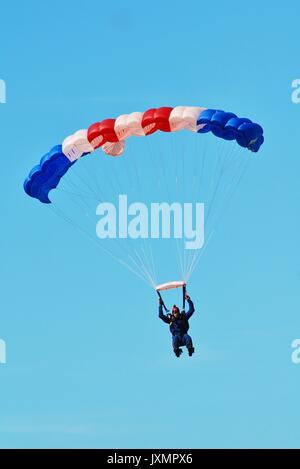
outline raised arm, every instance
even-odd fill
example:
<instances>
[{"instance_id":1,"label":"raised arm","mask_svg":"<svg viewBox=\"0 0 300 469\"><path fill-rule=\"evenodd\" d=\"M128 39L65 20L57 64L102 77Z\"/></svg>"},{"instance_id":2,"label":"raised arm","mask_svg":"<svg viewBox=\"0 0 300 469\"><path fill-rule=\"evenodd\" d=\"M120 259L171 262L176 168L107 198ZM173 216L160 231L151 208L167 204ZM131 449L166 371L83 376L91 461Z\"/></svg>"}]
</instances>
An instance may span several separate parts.
<instances>
[{"instance_id":1,"label":"raised arm","mask_svg":"<svg viewBox=\"0 0 300 469\"><path fill-rule=\"evenodd\" d=\"M163 313L163 307L161 301L159 303L159 318L163 320L165 323L169 324L170 322L170 320L168 316Z\"/></svg>"},{"instance_id":2,"label":"raised arm","mask_svg":"<svg viewBox=\"0 0 300 469\"><path fill-rule=\"evenodd\" d=\"M186 299L189 305L189 309L187 313L186 314L186 318L189 319L193 314L195 310L194 305L192 301L188 295L186 295Z\"/></svg>"}]
</instances>

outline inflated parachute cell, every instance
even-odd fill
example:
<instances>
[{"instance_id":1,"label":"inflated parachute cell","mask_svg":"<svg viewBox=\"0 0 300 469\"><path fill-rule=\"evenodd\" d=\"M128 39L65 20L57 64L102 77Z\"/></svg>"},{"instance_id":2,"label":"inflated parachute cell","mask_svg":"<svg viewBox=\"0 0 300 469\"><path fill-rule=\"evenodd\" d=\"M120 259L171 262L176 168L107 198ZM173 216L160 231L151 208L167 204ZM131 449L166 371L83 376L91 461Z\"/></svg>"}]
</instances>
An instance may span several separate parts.
<instances>
[{"instance_id":1,"label":"inflated parachute cell","mask_svg":"<svg viewBox=\"0 0 300 469\"><path fill-rule=\"evenodd\" d=\"M110 118L93 124L87 129L82 129L65 138L62 144L54 147L42 158L39 164L33 168L24 183L24 188L26 193L44 203L51 203L49 196L50 190L56 188L60 180L72 165L81 157L101 147L104 153L115 157L119 156L124 152L126 139L132 136L148 136L157 131L168 132L173 132L185 129L193 132L202 133L212 132L216 137L228 140L236 140L237 144L256 153L264 141L263 127L247 118L240 118L234 113L194 106L178 106L174 108L170 107L153 108L146 111L121 115L115 119Z\"/></svg>"},{"instance_id":2,"label":"inflated parachute cell","mask_svg":"<svg viewBox=\"0 0 300 469\"><path fill-rule=\"evenodd\" d=\"M170 115L173 108L167 107L161 107L163 108L153 109L148 110L143 114L142 121L142 125L145 135L149 135L159 130L166 132L170 132L171 130L169 120Z\"/></svg>"},{"instance_id":3,"label":"inflated parachute cell","mask_svg":"<svg viewBox=\"0 0 300 469\"><path fill-rule=\"evenodd\" d=\"M51 202L48 196L50 190L56 188L59 182L62 177L74 163L63 154L61 145L57 145L50 150L47 154L42 157L39 164L32 169L24 183L24 189L27 194L39 200L44 203L51 203Z\"/></svg>"},{"instance_id":4,"label":"inflated parachute cell","mask_svg":"<svg viewBox=\"0 0 300 469\"><path fill-rule=\"evenodd\" d=\"M240 146L247 148L253 152L257 152L264 141L263 130L261 126L246 118L238 118L235 114L218 110L207 109L201 113L197 120L197 125L200 127L198 131L200 133L212 132L216 136L226 140L236 140Z\"/></svg>"}]
</instances>

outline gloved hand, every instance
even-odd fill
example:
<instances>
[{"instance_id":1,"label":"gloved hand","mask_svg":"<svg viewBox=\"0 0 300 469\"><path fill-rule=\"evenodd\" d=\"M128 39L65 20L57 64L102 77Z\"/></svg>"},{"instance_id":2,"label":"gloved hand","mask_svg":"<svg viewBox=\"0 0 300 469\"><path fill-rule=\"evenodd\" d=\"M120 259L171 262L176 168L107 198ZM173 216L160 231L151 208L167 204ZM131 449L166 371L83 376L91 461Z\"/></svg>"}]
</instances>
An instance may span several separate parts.
<instances>
[{"instance_id":1,"label":"gloved hand","mask_svg":"<svg viewBox=\"0 0 300 469\"><path fill-rule=\"evenodd\" d=\"M185 295L185 299L188 300L190 300L190 296L186 293Z\"/></svg>"}]
</instances>

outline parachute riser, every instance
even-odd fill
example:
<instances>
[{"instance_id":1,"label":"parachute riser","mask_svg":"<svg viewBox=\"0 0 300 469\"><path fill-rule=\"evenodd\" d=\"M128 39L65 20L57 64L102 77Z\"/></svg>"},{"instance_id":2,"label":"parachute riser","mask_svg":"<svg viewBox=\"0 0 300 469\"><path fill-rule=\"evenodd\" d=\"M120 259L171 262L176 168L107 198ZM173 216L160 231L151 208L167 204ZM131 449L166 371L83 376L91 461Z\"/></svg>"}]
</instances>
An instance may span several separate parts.
<instances>
[{"instance_id":1,"label":"parachute riser","mask_svg":"<svg viewBox=\"0 0 300 469\"><path fill-rule=\"evenodd\" d=\"M185 283L182 287L182 309L185 310L185 303L186 297L185 299L186 291L186 286ZM156 290L160 300L161 300L162 304L163 307L166 312L170 312L169 311L165 305L165 304L162 298L160 291Z\"/></svg>"},{"instance_id":2,"label":"parachute riser","mask_svg":"<svg viewBox=\"0 0 300 469\"><path fill-rule=\"evenodd\" d=\"M185 301L186 289L186 285L183 285L182 290L182 305L183 303L182 309L185 310Z\"/></svg>"},{"instance_id":3,"label":"parachute riser","mask_svg":"<svg viewBox=\"0 0 300 469\"><path fill-rule=\"evenodd\" d=\"M164 308L165 312L169 312L169 310L167 309L163 300L160 292L158 290L157 293L159 297L160 301L161 300L163 308Z\"/></svg>"}]
</instances>

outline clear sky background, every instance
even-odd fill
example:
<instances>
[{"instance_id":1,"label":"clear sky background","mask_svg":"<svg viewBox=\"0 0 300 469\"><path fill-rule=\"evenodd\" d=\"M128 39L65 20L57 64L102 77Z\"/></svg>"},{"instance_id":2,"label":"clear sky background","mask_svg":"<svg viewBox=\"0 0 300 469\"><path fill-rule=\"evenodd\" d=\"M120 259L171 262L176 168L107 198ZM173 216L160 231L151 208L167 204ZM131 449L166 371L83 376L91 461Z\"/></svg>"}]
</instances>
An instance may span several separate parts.
<instances>
[{"instance_id":1,"label":"clear sky background","mask_svg":"<svg viewBox=\"0 0 300 469\"><path fill-rule=\"evenodd\" d=\"M299 46L299 2L270 3L266 2L214 1L114 2L54 0L0 3L0 77L7 83L7 103L0 106L1 208L1 279L0 336L7 343L7 363L0 366L0 447L98 447L199 447L299 447L299 390L300 366L291 362L291 341L300 336L299 177L300 173L299 144L300 105L291 102L291 81L300 77ZM251 117L264 126L266 142L255 163L251 165L216 236L205 253L191 281L189 289L197 310L190 324L197 352L191 360L185 355L178 360L171 353L169 332L157 318L157 299L151 290L42 205L24 194L22 184L29 170L46 151L69 134L98 120L123 113L155 106L182 104L221 108Z\"/></svg>"}]
</instances>

